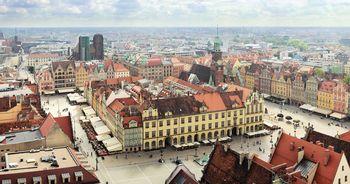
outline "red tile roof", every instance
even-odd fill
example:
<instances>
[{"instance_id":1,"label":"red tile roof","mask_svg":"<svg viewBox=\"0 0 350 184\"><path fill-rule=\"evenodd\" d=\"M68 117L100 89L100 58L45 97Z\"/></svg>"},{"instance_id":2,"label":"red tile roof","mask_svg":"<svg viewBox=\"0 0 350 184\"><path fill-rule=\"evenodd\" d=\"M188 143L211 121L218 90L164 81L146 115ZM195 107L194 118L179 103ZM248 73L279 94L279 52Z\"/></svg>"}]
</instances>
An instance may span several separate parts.
<instances>
[{"instance_id":1,"label":"red tile roof","mask_svg":"<svg viewBox=\"0 0 350 184\"><path fill-rule=\"evenodd\" d=\"M73 133L71 120L70 116L60 117L55 118L49 113L40 127L40 129L39 129L43 137L47 137L52 127L55 123L57 123L64 133L69 137L72 142L73 140Z\"/></svg>"},{"instance_id":2,"label":"red tile roof","mask_svg":"<svg viewBox=\"0 0 350 184\"><path fill-rule=\"evenodd\" d=\"M71 118L70 116L63 116L65 117L60 117L54 118L59 125L63 132L69 137L72 142L74 141L72 125Z\"/></svg>"},{"instance_id":3,"label":"red tile roof","mask_svg":"<svg viewBox=\"0 0 350 184\"><path fill-rule=\"evenodd\" d=\"M210 93L200 94L194 95L195 99L200 102L204 102L208 109L208 111L217 111L226 110L226 108L225 104L220 95L221 94L217 92L215 93Z\"/></svg>"},{"instance_id":4,"label":"red tile roof","mask_svg":"<svg viewBox=\"0 0 350 184\"><path fill-rule=\"evenodd\" d=\"M162 64L162 62L161 58L151 58L149 59L148 60L148 64L146 65L151 66L157 66Z\"/></svg>"},{"instance_id":5,"label":"red tile roof","mask_svg":"<svg viewBox=\"0 0 350 184\"><path fill-rule=\"evenodd\" d=\"M340 139L346 141L350 142L350 131L347 132L340 135Z\"/></svg>"},{"instance_id":6,"label":"red tile roof","mask_svg":"<svg viewBox=\"0 0 350 184\"><path fill-rule=\"evenodd\" d=\"M129 71L124 65L119 63L115 63L114 66L114 71L117 72L128 72Z\"/></svg>"},{"instance_id":7,"label":"red tile roof","mask_svg":"<svg viewBox=\"0 0 350 184\"><path fill-rule=\"evenodd\" d=\"M298 148L303 146L304 152L304 159L306 159L316 163L319 163L314 179L317 183L333 183L334 178L338 168L342 155L338 153L320 146L288 135L284 133L282 133L279 139L278 144L272 156L270 163L273 165L277 165L281 164L286 163L288 167L293 166L298 162ZM324 163L326 159L326 152L330 153L329 154L328 164ZM293 149L290 148L293 147Z\"/></svg>"}]
</instances>

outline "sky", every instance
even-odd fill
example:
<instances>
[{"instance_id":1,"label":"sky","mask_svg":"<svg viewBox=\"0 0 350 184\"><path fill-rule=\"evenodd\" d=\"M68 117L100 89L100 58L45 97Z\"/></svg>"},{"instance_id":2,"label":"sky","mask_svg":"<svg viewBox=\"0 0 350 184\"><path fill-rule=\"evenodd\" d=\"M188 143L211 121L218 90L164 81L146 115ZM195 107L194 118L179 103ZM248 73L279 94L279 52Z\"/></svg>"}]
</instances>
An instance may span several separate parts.
<instances>
[{"instance_id":1,"label":"sky","mask_svg":"<svg viewBox=\"0 0 350 184\"><path fill-rule=\"evenodd\" d=\"M261 26L295 26L350 27L350 0L0 0L0 27L96 27L195 27L212 27L218 25L222 27Z\"/></svg>"}]
</instances>

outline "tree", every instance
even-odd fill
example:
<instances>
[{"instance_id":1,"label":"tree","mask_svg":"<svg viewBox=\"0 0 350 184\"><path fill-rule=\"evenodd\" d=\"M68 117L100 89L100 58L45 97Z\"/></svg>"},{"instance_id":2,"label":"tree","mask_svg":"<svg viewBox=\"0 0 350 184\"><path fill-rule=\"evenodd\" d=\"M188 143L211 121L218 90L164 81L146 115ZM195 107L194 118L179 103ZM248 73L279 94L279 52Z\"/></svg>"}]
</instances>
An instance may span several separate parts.
<instances>
[{"instance_id":1,"label":"tree","mask_svg":"<svg viewBox=\"0 0 350 184\"><path fill-rule=\"evenodd\" d=\"M33 74L35 69L33 66L28 66L27 68L30 73Z\"/></svg>"},{"instance_id":2,"label":"tree","mask_svg":"<svg viewBox=\"0 0 350 184\"><path fill-rule=\"evenodd\" d=\"M308 46L304 41L297 39L289 39L287 44L288 46L292 46L296 48L300 49L300 51L304 51L307 50Z\"/></svg>"},{"instance_id":3,"label":"tree","mask_svg":"<svg viewBox=\"0 0 350 184\"><path fill-rule=\"evenodd\" d=\"M343 80L344 82L345 83L349 85L350 83L350 75L346 75Z\"/></svg>"},{"instance_id":4,"label":"tree","mask_svg":"<svg viewBox=\"0 0 350 184\"><path fill-rule=\"evenodd\" d=\"M315 75L318 77L323 78L325 74L326 73L322 70L324 69L318 68L316 68L315 71Z\"/></svg>"}]
</instances>

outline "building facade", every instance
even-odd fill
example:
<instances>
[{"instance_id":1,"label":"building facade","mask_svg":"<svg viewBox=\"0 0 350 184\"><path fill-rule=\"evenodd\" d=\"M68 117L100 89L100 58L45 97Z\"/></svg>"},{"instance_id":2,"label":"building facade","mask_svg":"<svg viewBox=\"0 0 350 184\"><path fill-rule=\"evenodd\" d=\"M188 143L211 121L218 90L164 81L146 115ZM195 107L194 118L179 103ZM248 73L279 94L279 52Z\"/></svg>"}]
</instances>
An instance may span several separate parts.
<instances>
[{"instance_id":1,"label":"building facade","mask_svg":"<svg viewBox=\"0 0 350 184\"><path fill-rule=\"evenodd\" d=\"M314 76L310 76L306 82L306 88L305 92L306 98L306 103L316 107L317 105L318 88L318 81Z\"/></svg>"},{"instance_id":2,"label":"building facade","mask_svg":"<svg viewBox=\"0 0 350 184\"><path fill-rule=\"evenodd\" d=\"M55 89L74 88L75 88L75 76L76 78L75 71L75 65L74 61L62 61L58 62L53 62L51 66L52 68L53 77L55 86Z\"/></svg>"}]
</instances>

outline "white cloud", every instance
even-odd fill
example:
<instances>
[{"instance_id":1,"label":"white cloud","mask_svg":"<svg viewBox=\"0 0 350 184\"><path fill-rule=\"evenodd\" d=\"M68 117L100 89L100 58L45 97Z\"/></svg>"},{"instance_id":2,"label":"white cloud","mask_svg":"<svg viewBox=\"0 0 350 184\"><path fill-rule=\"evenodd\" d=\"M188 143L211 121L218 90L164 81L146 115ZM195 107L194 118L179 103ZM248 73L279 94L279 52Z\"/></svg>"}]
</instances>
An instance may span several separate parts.
<instances>
[{"instance_id":1,"label":"white cloud","mask_svg":"<svg viewBox=\"0 0 350 184\"><path fill-rule=\"evenodd\" d=\"M65 11L68 13L75 14L80 14L83 12L80 10L81 9L75 6L70 6L72 7L66 7Z\"/></svg>"},{"instance_id":2,"label":"white cloud","mask_svg":"<svg viewBox=\"0 0 350 184\"><path fill-rule=\"evenodd\" d=\"M0 14L3 14L8 12L8 7L6 6L1 5L0 8Z\"/></svg>"},{"instance_id":3,"label":"white cloud","mask_svg":"<svg viewBox=\"0 0 350 184\"><path fill-rule=\"evenodd\" d=\"M17 8L16 10L15 8L15 12L19 14L26 14L29 12L24 8Z\"/></svg>"}]
</instances>

